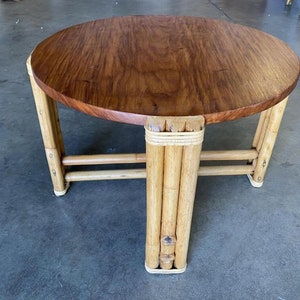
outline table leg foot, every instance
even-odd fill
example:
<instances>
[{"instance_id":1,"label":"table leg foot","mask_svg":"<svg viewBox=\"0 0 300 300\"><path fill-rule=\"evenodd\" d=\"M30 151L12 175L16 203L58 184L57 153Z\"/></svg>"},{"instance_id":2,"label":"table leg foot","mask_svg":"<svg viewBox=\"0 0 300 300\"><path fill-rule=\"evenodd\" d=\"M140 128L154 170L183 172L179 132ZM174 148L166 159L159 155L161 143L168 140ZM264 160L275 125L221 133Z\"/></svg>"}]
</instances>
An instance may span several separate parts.
<instances>
[{"instance_id":1,"label":"table leg foot","mask_svg":"<svg viewBox=\"0 0 300 300\"><path fill-rule=\"evenodd\" d=\"M65 186L65 189L63 190L54 190L54 192L55 196L60 197L60 196L64 196L67 192L70 186L70 184L68 181Z\"/></svg>"},{"instance_id":2,"label":"table leg foot","mask_svg":"<svg viewBox=\"0 0 300 300\"><path fill-rule=\"evenodd\" d=\"M180 269L156 269L150 268L145 264L145 268L148 273L153 274L164 274L168 275L169 274L180 274L185 272L186 270L187 265Z\"/></svg>"},{"instance_id":3,"label":"table leg foot","mask_svg":"<svg viewBox=\"0 0 300 300\"><path fill-rule=\"evenodd\" d=\"M258 188L263 186L263 182L258 182L253 179L252 175L248 174L247 175L247 176L252 186Z\"/></svg>"},{"instance_id":4,"label":"table leg foot","mask_svg":"<svg viewBox=\"0 0 300 300\"><path fill-rule=\"evenodd\" d=\"M292 0L287 0L285 5L287 6L291 6L292 4Z\"/></svg>"}]
</instances>

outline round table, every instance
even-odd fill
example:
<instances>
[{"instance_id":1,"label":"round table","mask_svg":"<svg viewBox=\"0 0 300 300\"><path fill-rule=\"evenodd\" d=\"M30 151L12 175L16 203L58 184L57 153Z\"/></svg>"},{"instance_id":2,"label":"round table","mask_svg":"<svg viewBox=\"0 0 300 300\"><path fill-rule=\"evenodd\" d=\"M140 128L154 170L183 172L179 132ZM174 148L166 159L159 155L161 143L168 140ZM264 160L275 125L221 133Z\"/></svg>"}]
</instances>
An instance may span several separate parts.
<instances>
[{"instance_id":1,"label":"round table","mask_svg":"<svg viewBox=\"0 0 300 300\"><path fill-rule=\"evenodd\" d=\"M146 246L146 269L153 273L178 273L185 271L194 199L198 175L224 175L247 174L252 184L257 187L262 185L288 96L297 84L300 66L298 57L285 43L270 35L254 29L223 21L196 17L174 16L128 16L93 21L73 26L56 33L43 41L34 49L27 63L51 176L56 195L64 195L70 181L135 178L147 178L147 223ZM57 112L56 101L90 115L110 120L146 126L146 154L84 155L66 156ZM232 120L251 115L262 111L251 150L201 151L205 125ZM146 161L146 169L73 172L68 172L67 167L73 165L85 165L115 163L137 163ZM198 167L200 160L228 161L245 160L248 164L225 166Z\"/></svg>"}]
</instances>

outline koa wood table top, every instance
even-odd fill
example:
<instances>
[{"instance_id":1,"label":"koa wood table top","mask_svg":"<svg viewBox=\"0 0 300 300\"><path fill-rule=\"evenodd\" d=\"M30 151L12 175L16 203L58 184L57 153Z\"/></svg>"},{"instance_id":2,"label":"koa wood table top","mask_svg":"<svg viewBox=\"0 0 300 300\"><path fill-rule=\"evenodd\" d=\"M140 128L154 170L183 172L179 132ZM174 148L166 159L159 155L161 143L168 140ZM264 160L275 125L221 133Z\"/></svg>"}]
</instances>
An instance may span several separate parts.
<instances>
[{"instance_id":1,"label":"koa wood table top","mask_svg":"<svg viewBox=\"0 0 300 300\"><path fill-rule=\"evenodd\" d=\"M203 115L207 123L215 123L247 116L269 108L287 97L297 84L300 67L299 60L295 53L283 42L272 36L254 29L222 21L194 17L172 16L128 16L94 21L70 27L51 36L39 44L32 53L31 62L34 77L38 85L52 98L68 106L97 117L128 123L144 125L147 116L184 116Z\"/></svg>"}]
</instances>

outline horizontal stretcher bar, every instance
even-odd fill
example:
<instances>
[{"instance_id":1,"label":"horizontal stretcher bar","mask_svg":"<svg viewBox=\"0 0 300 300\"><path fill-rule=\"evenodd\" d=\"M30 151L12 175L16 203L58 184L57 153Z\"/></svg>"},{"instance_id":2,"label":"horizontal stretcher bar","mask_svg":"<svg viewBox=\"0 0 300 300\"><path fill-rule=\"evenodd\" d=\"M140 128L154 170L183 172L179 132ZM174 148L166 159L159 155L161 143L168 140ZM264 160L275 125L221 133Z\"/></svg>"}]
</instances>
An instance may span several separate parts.
<instances>
[{"instance_id":1,"label":"horizontal stretcher bar","mask_svg":"<svg viewBox=\"0 0 300 300\"><path fill-rule=\"evenodd\" d=\"M133 153L131 154L113 154L85 155L81 155L65 156L62 161L63 165L67 166L84 165L90 165L113 164L140 163L146 163L146 153ZM257 150L251 149L253 150L229 150L207 151L202 151L201 154L200 160L205 161L223 161L252 160L257 158L258 154Z\"/></svg>"},{"instance_id":2,"label":"horizontal stretcher bar","mask_svg":"<svg viewBox=\"0 0 300 300\"><path fill-rule=\"evenodd\" d=\"M125 169L123 170L110 170L88 171L75 171L66 173L65 178L67 182L81 181L104 180L130 179L137 179L146 178L146 169ZM233 175L241 175L252 174L255 168L251 165L233 165L231 166L206 166L200 167L198 172L198 176L210 176Z\"/></svg>"}]
</instances>

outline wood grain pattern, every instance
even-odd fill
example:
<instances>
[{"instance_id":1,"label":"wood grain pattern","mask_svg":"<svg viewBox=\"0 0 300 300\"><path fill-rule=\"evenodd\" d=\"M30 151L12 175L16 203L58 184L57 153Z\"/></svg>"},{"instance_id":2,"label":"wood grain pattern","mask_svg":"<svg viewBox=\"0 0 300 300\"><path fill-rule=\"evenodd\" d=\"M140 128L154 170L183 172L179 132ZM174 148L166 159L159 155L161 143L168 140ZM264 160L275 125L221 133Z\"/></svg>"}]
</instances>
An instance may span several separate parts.
<instances>
[{"instance_id":1,"label":"wood grain pattern","mask_svg":"<svg viewBox=\"0 0 300 300\"><path fill-rule=\"evenodd\" d=\"M34 77L38 85L50 96L66 105L94 116L122 122L145 125L146 116L182 116L203 115L208 123L215 123L235 119L262 111L283 100L296 86L299 75L300 65L298 57L285 43L265 33L246 27L222 21L194 17L172 16L129 16L94 21L74 26L59 32L40 43L33 52L31 61Z\"/></svg>"}]
</instances>

